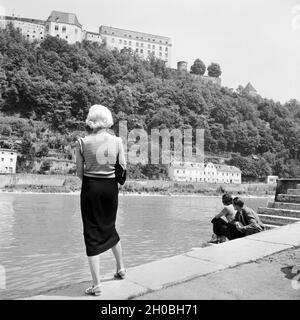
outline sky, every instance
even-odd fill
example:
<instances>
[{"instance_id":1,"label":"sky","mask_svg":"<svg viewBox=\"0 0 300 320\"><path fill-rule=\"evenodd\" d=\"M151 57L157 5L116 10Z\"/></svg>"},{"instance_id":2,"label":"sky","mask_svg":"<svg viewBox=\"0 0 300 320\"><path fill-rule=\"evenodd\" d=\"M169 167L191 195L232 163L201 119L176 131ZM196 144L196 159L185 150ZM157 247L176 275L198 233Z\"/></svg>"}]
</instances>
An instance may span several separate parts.
<instances>
[{"instance_id":1,"label":"sky","mask_svg":"<svg viewBox=\"0 0 300 320\"><path fill-rule=\"evenodd\" d=\"M260 95L284 103L291 99L296 99L300 101L300 0L127 0L53 0L49 1L33 0L0 0L0 14L13 15L46 20L52 10L75 13L85 30L97 32L100 25L105 25L170 37L172 44L171 67L176 68L177 62L182 60L187 61L189 69L196 58L200 58L207 66L212 62L220 63L222 71L222 85L235 89L240 85L245 86L250 81Z\"/></svg>"}]
</instances>

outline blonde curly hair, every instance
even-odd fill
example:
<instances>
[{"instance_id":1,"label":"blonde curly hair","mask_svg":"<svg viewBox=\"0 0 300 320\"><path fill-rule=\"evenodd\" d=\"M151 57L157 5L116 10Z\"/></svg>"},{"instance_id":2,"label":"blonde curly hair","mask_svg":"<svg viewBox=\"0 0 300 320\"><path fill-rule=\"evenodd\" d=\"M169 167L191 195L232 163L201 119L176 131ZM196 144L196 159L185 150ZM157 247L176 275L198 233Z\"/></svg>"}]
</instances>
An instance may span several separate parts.
<instances>
[{"instance_id":1,"label":"blonde curly hair","mask_svg":"<svg viewBox=\"0 0 300 320\"><path fill-rule=\"evenodd\" d=\"M102 105L94 105L90 107L86 120L86 124L92 129L108 128L112 126L113 124L113 120L112 115L109 109L106 107Z\"/></svg>"}]
</instances>

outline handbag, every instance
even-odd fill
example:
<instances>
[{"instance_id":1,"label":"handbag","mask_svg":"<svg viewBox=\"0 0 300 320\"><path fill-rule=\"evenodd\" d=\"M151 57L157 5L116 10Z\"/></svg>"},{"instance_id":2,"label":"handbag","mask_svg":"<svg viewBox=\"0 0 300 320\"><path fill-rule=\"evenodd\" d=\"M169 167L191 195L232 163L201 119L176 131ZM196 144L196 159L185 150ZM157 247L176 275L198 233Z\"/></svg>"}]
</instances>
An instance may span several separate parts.
<instances>
[{"instance_id":1,"label":"handbag","mask_svg":"<svg viewBox=\"0 0 300 320\"><path fill-rule=\"evenodd\" d=\"M126 179L126 169L125 169L119 164L118 157L115 165L115 177L117 182L121 185L123 185L125 183Z\"/></svg>"}]
</instances>

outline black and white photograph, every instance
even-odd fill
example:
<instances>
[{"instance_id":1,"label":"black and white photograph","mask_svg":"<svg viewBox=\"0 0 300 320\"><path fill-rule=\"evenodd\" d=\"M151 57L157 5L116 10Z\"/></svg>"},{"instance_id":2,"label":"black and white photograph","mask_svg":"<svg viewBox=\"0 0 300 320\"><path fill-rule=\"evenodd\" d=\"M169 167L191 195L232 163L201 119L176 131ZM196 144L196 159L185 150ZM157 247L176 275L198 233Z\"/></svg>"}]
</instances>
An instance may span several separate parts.
<instances>
[{"instance_id":1,"label":"black and white photograph","mask_svg":"<svg viewBox=\"0 0 300 320\"><path fill-rule=\"evenodd\" d=\"M200 315L200 301L300 300L300 0L61 0L43 1L0 0L0 300L42 303L46 300L82 300L97 304L97 316L113 316L117 319L165 315L186 318Z\"/></svg>"}]
</instances>

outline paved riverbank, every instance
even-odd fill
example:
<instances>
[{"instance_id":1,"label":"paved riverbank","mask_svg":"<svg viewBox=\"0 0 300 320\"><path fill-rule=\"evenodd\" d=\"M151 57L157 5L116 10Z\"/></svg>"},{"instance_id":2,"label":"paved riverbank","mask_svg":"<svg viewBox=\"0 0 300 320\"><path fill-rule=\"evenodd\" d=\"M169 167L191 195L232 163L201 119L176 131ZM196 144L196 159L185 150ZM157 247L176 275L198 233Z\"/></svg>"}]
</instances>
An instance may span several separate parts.
<instances>
[{"instance_id":1,"label":"paved riverbank","mask_svg":"<svg viewBox=\"0 0 300 320\"><path fill-rule=\"evenodd\" d=\"M42 300L47 299L98 299L102 300L137 299L300 299L300 284L297 280L300 276L296 269L300 269L300 222L289 225L247 237L203 248L197 248L184 254L156 261L129 269L126 280L113 280L112 275L103 276L103 294L98 297L84 296L83 291L89 285L87 281L48 291L33 297L28 297L24 299Z\"/></svg>"}]
</instances>

